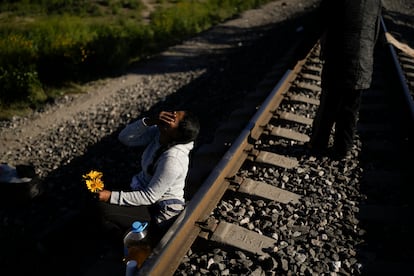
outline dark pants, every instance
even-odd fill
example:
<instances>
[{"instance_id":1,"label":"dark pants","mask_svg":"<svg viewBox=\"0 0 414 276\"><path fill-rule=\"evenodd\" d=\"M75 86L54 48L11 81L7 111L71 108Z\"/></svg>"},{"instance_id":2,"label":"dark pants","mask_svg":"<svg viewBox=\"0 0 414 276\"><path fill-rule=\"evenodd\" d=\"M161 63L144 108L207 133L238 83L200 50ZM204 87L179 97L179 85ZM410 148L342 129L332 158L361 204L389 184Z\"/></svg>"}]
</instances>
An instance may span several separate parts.
<instances>
[{"instance_id":1,"label":"dark pants","mask_svg":"<svg viewBox=\"0 0 414 276\"><path fill-rule=\"evenodd\" d=\"M340 153L344 153L350 149L353 145L354 135L356 127L361 100L361 90L345 89L339 80L322 80L322 89L319 108L314 119L311 140L311 145L317 149L325 149L328 147L330 135L333 128L335 125L334 142L334 149Z\"/></svg>"},{"instance_id":2,"label":"dark pants","mask_svg":"<svg viewBox=\"0 0 414 276\"><path fill-rule=\"evenodd\" d=\"M151 218L150 212L149 210L149 206L133 206L135 207L127 206L121 206L100 202L99 201L99 206L102 213L104 219L110 222L115 225L119 228L125 230L129 229L134 221L150 222Z\"/></svg>"},{"instance_id":3,"label":"dark pants","mask_svg":"<svg viewBox=\"0 0 414 276\"><path fill-rule=\"evenodd\" d=\"M101 245L111 248L120 254L123 254L123 239L125 235L131 228L133 221L150 222L151 218L148 206L140 206L134 207L126 206L122 206L101 202L96 202L97 211L94 215L99 216L100 233L100 237L102 241Z\"/></svg>"},{"instance_id":4,"label":"dark pants","mask_svg":"<svg viewBox=\"0 0 414 276\"><path fill-rule=\"evenodd\" d=\"M148 229L150 234L149 241L152 246L156 245L174 221L175 221L176 217L166 221L161 224L157 224L152 218L161 210L158 209L164 207L170 203L176 203L176 200L172 199L173 200L165 200L160 202L160 203L149 206L120 206L108 203L98 202L102 220L103 231L104 231L106 237L111 240L113 244L120 244L123 240L124 235L129 231L133 222L135 221L148 222L150 227Z\"/></svg>"}]
</instances>

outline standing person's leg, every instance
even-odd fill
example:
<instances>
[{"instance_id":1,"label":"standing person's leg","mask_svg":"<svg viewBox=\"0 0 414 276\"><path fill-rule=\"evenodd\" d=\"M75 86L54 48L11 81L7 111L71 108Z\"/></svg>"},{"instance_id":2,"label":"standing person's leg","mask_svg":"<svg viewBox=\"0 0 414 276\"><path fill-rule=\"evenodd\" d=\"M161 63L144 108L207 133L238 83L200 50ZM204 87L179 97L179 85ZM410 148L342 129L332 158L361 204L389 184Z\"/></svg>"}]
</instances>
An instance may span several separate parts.
<instances>
[{"instance_id":1,"label":"standing person's leg","mask_svg":"<svg viewBox=\"0 0 414 276\"><path fill-rule=\"evenodd\" d=\"M332 77L328 77L327 67L324 67L322 74L322 90L320 98L320 103L313 122L312 129L312 133L310 141L310 145L313 149L320 150L324 150L328 147L329 139L337 114L340 104L342 100L342 94L338 87L338 82Z\"/></svg>"},{"instance_id":2,"label":"standing person's leg","mask_svg":"<svg viewBox=\"0 0 414 276\"><path fill-rule=\"evenodd\" d=\"M343 91L344 95L343 103L338 113L337 121L335 125L334 146L334 153L341 157L345 157L349 151L352 147L354 142L354 137L357 123L361 100L361 90L352 90L348 91Z\"/></svg>"}]
</instances>

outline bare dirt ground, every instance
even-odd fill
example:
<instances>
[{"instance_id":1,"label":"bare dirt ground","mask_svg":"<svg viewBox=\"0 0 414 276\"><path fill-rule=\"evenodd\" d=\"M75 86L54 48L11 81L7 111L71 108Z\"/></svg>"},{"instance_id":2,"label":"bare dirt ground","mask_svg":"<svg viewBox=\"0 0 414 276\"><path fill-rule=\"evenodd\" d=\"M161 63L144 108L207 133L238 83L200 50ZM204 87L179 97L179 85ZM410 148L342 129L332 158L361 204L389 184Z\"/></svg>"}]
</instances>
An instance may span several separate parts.
<instances>
[{"instance_id":1,"label":"bare dirt ground","mask_svg":"<svg viewBox=\"0 0 414 276\"><path fill-rule=\"evenodd\" d=\"M155 0L143 0L141 1L145 6L146 7L142 15L144 22L148 22L149 21L149 17L151 13L155 10L156 6L157 5Z\"/></svg>"}]
</instances>

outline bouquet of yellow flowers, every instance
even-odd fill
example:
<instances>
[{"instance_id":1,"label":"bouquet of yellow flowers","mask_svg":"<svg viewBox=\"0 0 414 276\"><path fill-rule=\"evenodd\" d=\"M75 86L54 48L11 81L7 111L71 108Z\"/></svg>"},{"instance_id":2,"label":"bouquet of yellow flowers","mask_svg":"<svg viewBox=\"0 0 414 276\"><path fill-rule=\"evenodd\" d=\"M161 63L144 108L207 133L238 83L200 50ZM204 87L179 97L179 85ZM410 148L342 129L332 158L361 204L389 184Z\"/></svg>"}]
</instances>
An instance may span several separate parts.
<instances>
[{"instance_id":1,"label":"bouquet of yellow flowers","mask_svg":"<svg viewBox=\"0 0 414 276\"><path fill-rule=\"evenodd\" d=\"M94 193L99 192L97 191L102 191L104 187L104 184L102 180L103 173L98 171L91 170L88 174L82 176L85 180L88 190Z\"/></svg>"}]
</instances>

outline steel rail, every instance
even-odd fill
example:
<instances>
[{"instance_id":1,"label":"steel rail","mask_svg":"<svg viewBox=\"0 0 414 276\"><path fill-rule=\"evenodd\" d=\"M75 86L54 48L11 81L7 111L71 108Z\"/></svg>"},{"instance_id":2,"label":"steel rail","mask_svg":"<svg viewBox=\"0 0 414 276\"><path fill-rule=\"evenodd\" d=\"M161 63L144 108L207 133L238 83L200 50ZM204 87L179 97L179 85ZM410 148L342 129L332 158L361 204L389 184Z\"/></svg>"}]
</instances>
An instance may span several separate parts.
<instances>
[{"instance_id":1,"label":"steel rail","mask_svg":"<svg viewBox=\"0 0 414 276\"><path fill-rule=\"evenodd\" d=\"M292 84L312 51L312 48L306 58L298 62L292 70L288 70L277 84L272 90L260 107L242 130L229 149L223 156L211 172L200 188L195 194L184 210L169 230L163 237L151 255L140 269L138 275L173 275L180 264L182 258L188 251L193 243L200 235L203 230L203 225L230 185L231 179L235 175L249 155L253 148L253 144L261 135L283 99L283 96ZM411 118L414 118L412 99L409 94L404 75L395 53L393 46L389 44L389 47L406 100L410 108ZM384 33L386 33L385 23L381 20Z\"/></svg>"},{"instance_id":2,"label":"steel rail","mask_svg":"<svg viewBox=\"0 0 414 276\"><path fill-rule=\"evenodd\" d=\"M137 275L173 275L180 264L182 257L187 253L191 246L203 230L202 226L206 221L211 213L230 185L231 178L235 175L249 155L253 147L253 141L258 139L265 129L283 99L284 94L292 84L312 51L312 48L305 59L299 61L293 69L287 71L278 83L272 90L255 114L251 118L227 151L216 165L188 204L184 211L180 215L164 236L140 269ZM412 100L405 80L404 75L395 53L393 46L389 44L390 50L405 97L410 109L411 118L414 118L414 111ZM384 33L386 33L385 23L381 20ZM318 42L314 47L318 46Z\"/></svg>"},{"instance_id":3,"label":"steel rail","mask_svg":"<svg viewBox=\"0 0 414 276\"><path fill-rule=\"evenodd\" d=\"M388 43L389 50L400 82L402 90L403 90L403 95L405 99L405 103L407 104L409 115L410 113L411 122L414 122L414 101L409 89L404 73L401 67L401 65L398 59L394 46L390 43ZM381 25L385 34L388 32L386 26L382 17L381 18ZM413 131L413 129L410 130Z\"/></svg>"},{"instance_id":4,"label":"steel rail","mask_svg":"<svg viewBox=\"0 0 414 276\"><path fill-rule=\"evenodd\" d=\"M293 70L288 70L281 79L242 130L229 149L223 156L188 204L184 211L180 214L176 221L170 228L153 251L151 255L140 269L137 275L173 275L180 264L182 257L187 253L191 246L203 230L202 226L207 220L209 216L230 185L231 179L237 172L248 157L253 147L253 142L258 139L265 129L283 99L283 95L290 87L300 71L309 55L306 58L298 62ZM408 104L412 106L412 100L409 95L403 73L396 56L393 46L389 46L399 79L407 99ZM384 33L386 33L385 23L381 20ZM413 108L411 107L411 117L413 117Z\"/></svg>"},{"instance_id":5,"label":"steel rail","mask_svg":"<svg viewBox=\"0 0 414 276\"><path fill-rule=\"evenodd\" d=\"M287 91L305 63L312 49L306 57L298 62L292 70L287 70L283 76L270 93L253 116L246 125L216 166L211 172L208 177L169 230L163 237L139 271L137 275L173 275L180 263L183 256L187 253L191 246L202 230L200 226L206 221L230 185L229 179L234 176L248 157L250 151L253 147L252 140L258 139L261 134L265 129L266 125L274 115L274 111L278 108L283 99L283 94Z\"/></svg>"},{"instance_id":6,"label":"steel rail","mask_svg":"<svg viewBox=\"0 0 414 276\"><path fill-rule=\"evenodd\" d=\"M274 100L275 96L280 92L281 87L285 87L287 81L290 80L288 71L282 80L280 85L275 88L264 104L259 110L252 120L250 120L239 136L214 169L177 219L154 250L152 255L147 259L144 265L140 270L138 275L172 275L178 267L181 259L176 256L184 256L194 241L197 237L201 230L197 223L204 221L217 204L219 200L228 188L229 184L226 179L237 171L249 154L246 150L250 147L249 140L251 133L256 131L259 126L256 119L264 116L268 107Z\"/></svg>"}]
</instances>

